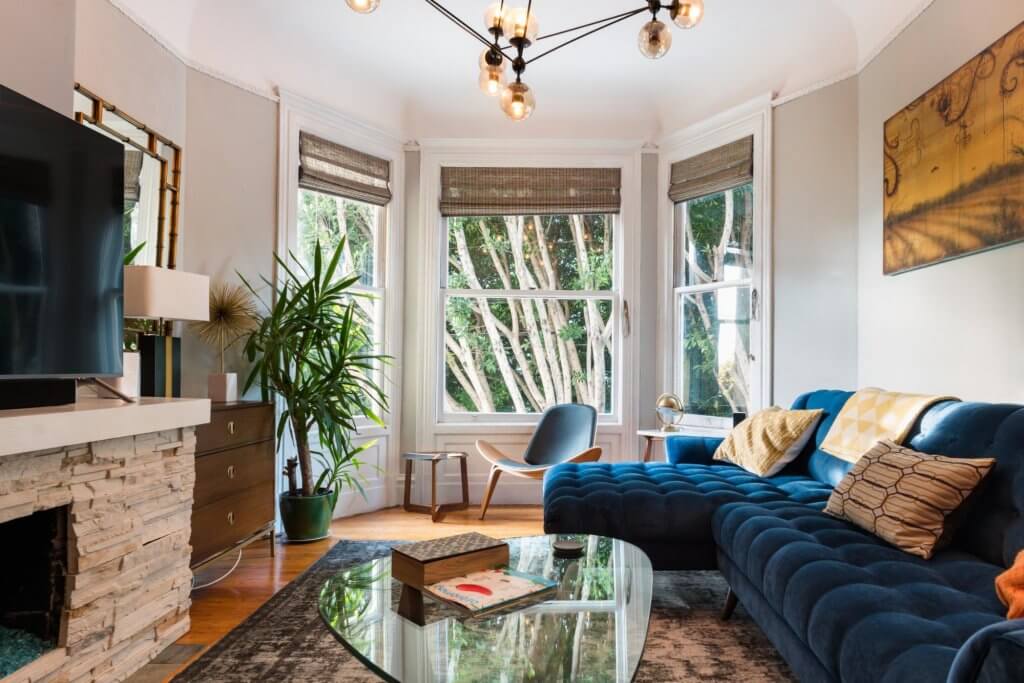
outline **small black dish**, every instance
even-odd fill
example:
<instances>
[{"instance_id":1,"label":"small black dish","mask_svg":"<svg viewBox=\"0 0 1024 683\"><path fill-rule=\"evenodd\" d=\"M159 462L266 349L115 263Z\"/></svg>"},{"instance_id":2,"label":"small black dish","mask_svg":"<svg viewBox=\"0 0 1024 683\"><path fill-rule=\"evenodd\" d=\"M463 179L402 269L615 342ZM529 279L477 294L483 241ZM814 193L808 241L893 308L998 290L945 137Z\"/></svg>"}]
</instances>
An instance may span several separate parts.
<instances>
[{"instance_id":1,"label":"small black dish","mask_svg":"<svg viewBox=\"0 0 1024 683\"><path fill-rule=\"evenodd\" d=\"M552 544L554 557L568 559L581 557L584 553L584 544L580 542L572 540L557 540Z\"/></svg>"}]
</instances>

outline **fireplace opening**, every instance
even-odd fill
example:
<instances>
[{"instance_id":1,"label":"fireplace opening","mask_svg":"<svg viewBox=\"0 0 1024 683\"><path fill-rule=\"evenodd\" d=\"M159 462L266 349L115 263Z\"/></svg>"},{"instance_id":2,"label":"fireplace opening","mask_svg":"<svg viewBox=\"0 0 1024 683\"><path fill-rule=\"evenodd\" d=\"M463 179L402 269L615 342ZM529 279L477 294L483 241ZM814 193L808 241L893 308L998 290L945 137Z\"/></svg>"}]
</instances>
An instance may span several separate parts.
<instances>
[{"instance_id":1,"label":"fireplace opening","mask_svg":"<svg viewBox=\"0 0 1024 683\"><path fill-rule=\"evenodd\" d=\"M57 646L65 597L68 557L68 513L67 506L39 512L0 524L0 545L9 559L3 563L0 593L0 677L9 675Z\"/></svg>"}]
</instances>

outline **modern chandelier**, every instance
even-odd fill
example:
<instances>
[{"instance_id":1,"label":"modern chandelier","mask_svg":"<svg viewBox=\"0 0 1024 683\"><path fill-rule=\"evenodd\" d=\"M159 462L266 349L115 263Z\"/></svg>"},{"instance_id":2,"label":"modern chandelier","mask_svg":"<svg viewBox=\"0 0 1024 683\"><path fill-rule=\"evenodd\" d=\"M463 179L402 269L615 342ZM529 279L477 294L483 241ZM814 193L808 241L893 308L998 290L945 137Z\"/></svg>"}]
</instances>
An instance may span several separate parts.
<instances>
[{"instance_id":1,"label":"modern chandelier","mask_svg":"<svg viewBox=\"0 0 1024 683\"><path fill-rule=\"evenodd\" d=\"M667 25L658 19L658 12L667 10L672 21L680 28L689 29L699 24L704 14L704 0L672 0L668 2L649 0L642 7L539 36L539 22L533 8L533 0L528 0L526 6L511 6L512 0L493 2L486 10L484 16L484 33L479 32L436 0L424 0L434 9L485 46L479 60L480 72L479 87L486 95L500 97L500 107L512 121L523 121L531 115L536 105L535 93L522 79L528 66L566 46L633 17L649 12L652 18L641 29L638 40L640 52L649 59L659 59L668 53L672 43L672 35ZM345 0L351 9L362 14L371 13L380 6L382 0ZM526 55L527 48L560 37L564 40L536 54ZM509 64L515 75L514 83L507 83Z\"/></svg>"}]
</instances>

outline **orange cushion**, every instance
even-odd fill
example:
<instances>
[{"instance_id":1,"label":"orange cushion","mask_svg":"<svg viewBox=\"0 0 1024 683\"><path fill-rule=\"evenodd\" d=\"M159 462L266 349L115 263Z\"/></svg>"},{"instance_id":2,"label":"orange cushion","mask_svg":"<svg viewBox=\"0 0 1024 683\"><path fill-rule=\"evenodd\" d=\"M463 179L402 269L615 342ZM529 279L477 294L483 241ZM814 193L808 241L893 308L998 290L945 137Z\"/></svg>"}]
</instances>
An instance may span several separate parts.
<instances>
[{"instance_id":1,"label":"orange cushion","mask_svg":"<svg viewBox=\"0 0 1024 683\"><path fill-rule=\"evenodd\" d=\"M1020 551L1013 565L1006 571L998 576L995 581L996 591L999 598L1008 608L1007 619L1024 618L1024 551Z\"/></svg>"}]
</instances>

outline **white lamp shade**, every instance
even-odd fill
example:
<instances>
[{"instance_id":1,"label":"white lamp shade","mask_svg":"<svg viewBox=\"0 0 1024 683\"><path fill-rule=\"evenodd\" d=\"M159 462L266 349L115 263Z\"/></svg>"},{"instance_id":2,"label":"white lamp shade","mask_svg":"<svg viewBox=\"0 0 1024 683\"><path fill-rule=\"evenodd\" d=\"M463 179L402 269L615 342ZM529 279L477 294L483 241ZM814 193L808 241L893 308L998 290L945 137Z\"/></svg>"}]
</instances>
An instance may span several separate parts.
<instances>
[{"instance_id":1,"label":"white lamp shade","mask_svg":"<svg viewBox=\"0 0 1024 683\"><path fill-rule=\"evenodd\" d=\"M124 315L128 318L191 321L209 321L209 276L202 275L153 266L124 266Z\"/></svg>"}]
</instances>

